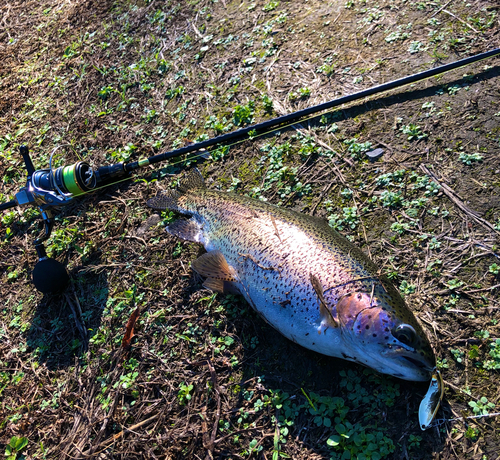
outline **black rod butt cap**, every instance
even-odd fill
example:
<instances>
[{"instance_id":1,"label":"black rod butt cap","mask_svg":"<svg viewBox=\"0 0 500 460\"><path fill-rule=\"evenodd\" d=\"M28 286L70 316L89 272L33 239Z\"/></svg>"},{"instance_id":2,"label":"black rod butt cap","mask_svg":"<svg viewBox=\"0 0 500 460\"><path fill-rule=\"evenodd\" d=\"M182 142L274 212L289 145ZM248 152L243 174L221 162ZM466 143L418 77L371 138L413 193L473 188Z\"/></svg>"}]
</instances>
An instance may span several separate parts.
<instances>
[{"instance_id":1,"label":"black rod butt cap","mask_svg":"<svg viewBox=\"0 0 500 460\"><path fill-rule=\"evenodd\" d=\"M69 276L64 265L54 259L48 258L39 261L35 266L32 274L33 282L37 290L45 294L54 294L65 290L69 282Z\"/></svg>"}]
</instances>

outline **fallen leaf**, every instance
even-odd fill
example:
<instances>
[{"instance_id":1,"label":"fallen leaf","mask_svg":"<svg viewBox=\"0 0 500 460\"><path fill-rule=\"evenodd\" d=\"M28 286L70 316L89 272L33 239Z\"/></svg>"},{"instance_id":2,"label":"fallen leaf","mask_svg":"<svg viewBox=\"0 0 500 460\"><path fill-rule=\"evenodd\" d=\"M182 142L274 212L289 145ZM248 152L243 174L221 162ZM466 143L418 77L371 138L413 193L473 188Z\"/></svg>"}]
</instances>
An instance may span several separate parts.
<instances>
[{"instance_id":1,"label":"fallen leaf","mask_svg":"<svg viewBox=\"0 0 500 460\"><path fill-rule=\"evenodd\" d=\"M126 348L130 347L131 341L135 334L134 333L134 327L140 313L139 308L136 308L136 309L131 315L127 323L126 328L125 334L122 340L122 348Z\"/></svg>"}]
</instances>

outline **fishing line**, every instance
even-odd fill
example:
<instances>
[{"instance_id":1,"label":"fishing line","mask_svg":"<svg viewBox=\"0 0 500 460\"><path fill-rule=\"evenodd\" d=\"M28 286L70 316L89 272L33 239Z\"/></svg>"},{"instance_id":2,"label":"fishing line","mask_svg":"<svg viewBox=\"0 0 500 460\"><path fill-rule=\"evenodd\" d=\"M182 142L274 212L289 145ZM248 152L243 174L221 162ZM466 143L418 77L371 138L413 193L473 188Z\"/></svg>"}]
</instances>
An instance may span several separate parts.
<instances>
[{"instance_id":1,"label":"fishing line","mask_svg":"<svg viewBox=\"0 0 500 460\"><path fill-rule=\"evenodd\" d=\"M382 94L394 89L403 87L438 76L453 70L500 55L500 47L487 52L427 70L373 87L320 104L250 126L200 142L190 144L184 147L125 164L124 169L129 173L144 166L154 164L168 159L211 147L215 145L232 147L248 140L252 140L275 133L293 126L299 123L304 123L337 111L339 106L344 106L343 109L350 108L344 105L377 94ZM204 156L205 152L193 156L188 159L198 159ZM187 160L180 160L169 165L176 165ZM106 186L121 182L122 180L115 182L107 183Z\"/></svg>"},{"instance_id":2,"label":"fishing line","mask_svg":"<svg viewBox=\"0 0 500 460\"><path fill-rule=\"evenodd\" d=\"M54 292L61 288L69 279L63 266L53 259L48 258L43 244L50 236L54 223L53 212L73 202L75 198L131 179L134 172L138 169L190 153L201 152L187 158L170 163L171 167L190 160L195 160L206 155L212 146L230 148L243 142L271 135L300 123L306 123L320 116L324 116L354 101L366 99L376 94L384 93L397 88L404 87L489 58L500 55L500 48L499 48L382 84L285 115L249 126L202 141L190 144L180 148L130 162L121 162L93 169L89 164L81 160L76 163L54 169L52 166L54 154L62 145L55 148L50 157L48 169L35 170L27 146L21 146L19 150L24 161L27 174L27 183L16 194L14 200L0 204L0 211L15 207L35 206L39 209L44 225L44 234L34 241L39 260L33 272L34 285L43 292ZM48 279L47 270L57 271L60 280ZM35 277L37 266L39 275L37 284Z\"/></svg>"}]
</instances>

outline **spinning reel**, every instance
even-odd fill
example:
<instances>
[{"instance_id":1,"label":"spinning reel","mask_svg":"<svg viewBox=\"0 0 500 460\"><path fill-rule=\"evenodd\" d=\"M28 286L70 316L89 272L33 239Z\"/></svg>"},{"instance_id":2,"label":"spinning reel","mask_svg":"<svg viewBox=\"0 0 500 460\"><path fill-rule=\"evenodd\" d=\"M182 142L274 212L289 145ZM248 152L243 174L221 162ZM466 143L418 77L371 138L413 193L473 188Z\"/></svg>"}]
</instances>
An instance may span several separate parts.
<instances>
[{"instance_id":1,"label":"spinning reel","mask_svg":"<svg viewBox=\"0 0 500 460\"><path fill-rule=\"evenodd\" d=\"M100 167L95 171L85 162L80 161L70 166L63 166L56 169L47 169L35 170L27 146L20 146L20 152L24 161L27 173L27 184L17 192L13 201L0 204L0 211L17 206L21 207L32 206L38 207L44 226L44 234L33 242L39 259L33 270L33 281L36 288L43 293L52 293L59 292L65 289L69 281L69 276L64 265L54 259L48 257L43 243L50 237L54 224L54 210L64 207L73 202L75 197L127 176L123 163Z\"/></svg>"}]
</instances>

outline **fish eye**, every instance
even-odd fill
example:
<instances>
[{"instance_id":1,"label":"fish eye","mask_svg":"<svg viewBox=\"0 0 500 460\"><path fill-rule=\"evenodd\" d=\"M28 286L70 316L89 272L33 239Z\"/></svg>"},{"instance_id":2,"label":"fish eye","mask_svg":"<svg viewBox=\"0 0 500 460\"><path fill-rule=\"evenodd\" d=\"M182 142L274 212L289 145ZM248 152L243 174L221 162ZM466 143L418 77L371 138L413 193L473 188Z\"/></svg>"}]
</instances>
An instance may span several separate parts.
<instances>
[{"instance_id":1,"label":"fish eye","mask_svg":"<svg viewBox=\"0 0 500 460\"><path fill-rule=\"evenodd\" d=\"M399 324L392 332L394 337L399 341L409 346L414 347L417 340L417 335L415 329L411 325L405 324Z\"/></svg>"}]
</instances>

